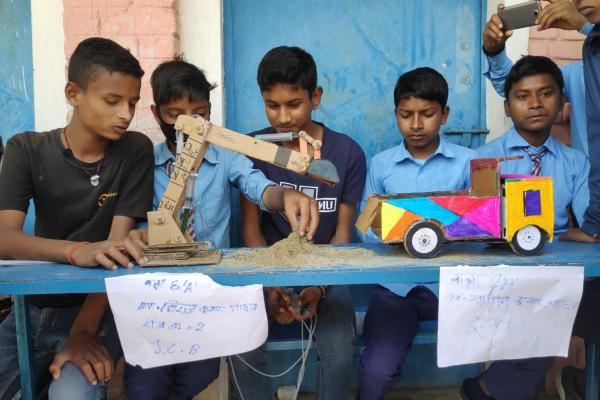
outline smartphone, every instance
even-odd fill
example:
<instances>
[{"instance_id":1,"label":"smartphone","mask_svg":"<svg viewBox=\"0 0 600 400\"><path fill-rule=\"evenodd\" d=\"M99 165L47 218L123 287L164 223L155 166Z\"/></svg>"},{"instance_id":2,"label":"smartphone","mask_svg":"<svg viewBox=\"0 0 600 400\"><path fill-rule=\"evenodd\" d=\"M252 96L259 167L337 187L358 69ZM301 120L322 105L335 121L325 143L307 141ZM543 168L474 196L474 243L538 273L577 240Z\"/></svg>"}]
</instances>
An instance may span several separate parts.
<instances>
[{"instance_id":1,"label":"smartphone","mask_svg":"<svg viewBox=\"0 0 600 400\"><path fill-rule=\"evenodd\" d=\"M530 1L507 7L497 13L503 23L503 29L504 31L517 29L536 25L536 21L541 11L541 2L537 0L533 1Z\"/></svg>"}]
</instances>

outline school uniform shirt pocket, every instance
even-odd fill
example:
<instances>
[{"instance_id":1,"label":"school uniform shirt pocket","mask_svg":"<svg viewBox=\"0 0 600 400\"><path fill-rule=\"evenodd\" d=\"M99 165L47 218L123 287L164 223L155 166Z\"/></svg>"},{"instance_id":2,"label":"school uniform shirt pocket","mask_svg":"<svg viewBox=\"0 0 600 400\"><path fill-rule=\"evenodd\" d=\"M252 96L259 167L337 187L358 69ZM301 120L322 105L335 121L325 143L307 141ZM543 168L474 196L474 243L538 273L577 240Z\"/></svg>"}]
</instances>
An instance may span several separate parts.
<instances>
[{"instance_id":1,"label":"school uniform shirt pocket","mask_svg":"<svg viewBox=\"0 0 600 400\"><path fill-rule=\"evenodd\" d=\"M215 245L215 233L229 225L230 209L230 201L229 196L224 193L220 193L219 195L211 196L200 201L195 201L194 213L196 234L196 241L210 241Z\"/></svg>"}]
</instances>

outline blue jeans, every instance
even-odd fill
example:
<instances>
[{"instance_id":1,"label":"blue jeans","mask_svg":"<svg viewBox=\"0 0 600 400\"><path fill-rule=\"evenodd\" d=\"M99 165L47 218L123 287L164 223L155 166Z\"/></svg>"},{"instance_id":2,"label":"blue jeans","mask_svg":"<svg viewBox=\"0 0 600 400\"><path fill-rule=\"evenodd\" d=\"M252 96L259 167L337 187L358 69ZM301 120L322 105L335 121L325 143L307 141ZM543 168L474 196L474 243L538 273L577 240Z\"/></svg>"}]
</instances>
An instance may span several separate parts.
<instances>
[{"instance_id":1,"label":"blue jeans","mask_svg":"<svg viewBox=\"0 0 600 400\"><path fill-rule=\"evenodd\" d=\"M360 400L367 400L381 399L394 385L400 378L402 365L412 346L413 341L417 333L420 320L437 320L438 300L434 293L424 286L418 286L414 288L404 297L395 294L382 286L376 286L372 295L365 318L363 335L366 345L361 357L359 369L360 391Z\"/></svg>"},{"instance_id":2,"label":"blue jeans","mask_svg":"<svg viewBox=\"0 0 600 400\"><path fill-rule=\"evenodd\" d=\"M203 390L219 376L220 358L215 358L206 360L191 362L146 369L126 363L125 372L125 383L129 400L159 400L170 399L185 400L190 399Z\"/></svg>"},{"instance_id":3,"label":"blue jeans","mask_svg":"<svg viewBox=\"0 0 600 400\"><path fill-rule=\"evenodd\" d=\"M348 395L352 380L352 365L354 353L355 333L355 317L353 305L347 286L329 286L325 299L320 302L317 311L317 323L315 331L315 345L317 353L317 400L334 400L345 399ZM274 399L274 393L271 383L271 379L258 374L251 370L233 355L233 368L244 399L248 400L261 399ZM260 371L267 372L266 348L265 344L257 349L241 355L246 361ZM238 389L233 385L235 392Z\"/></svg>"},{"instance_id":4,"label":"blue jeans","mask_svg":"<svg viewBox=\"0 0 600 400\"><path fill-rule=\"evenodd\" d=\"M80 306L69 308L40 308L29 305L29 312L33 351L34 373L38 378L45 375L56 351L61 348L68 336L72 324L80 309ZM0 400L9 400L18 392L20 388L15 316L12 310L5 320L0 323ZM49 399L66 400L75 399L79 400L86 399L101 400L105 398L105 385L90 385L78 368L69 363L63 367L60 378L52 383L49 394ZM106 318L105 343L111 355L116 356L121 352L114 324L109 323L113 318Z\"/></svg>"}]
</instances>

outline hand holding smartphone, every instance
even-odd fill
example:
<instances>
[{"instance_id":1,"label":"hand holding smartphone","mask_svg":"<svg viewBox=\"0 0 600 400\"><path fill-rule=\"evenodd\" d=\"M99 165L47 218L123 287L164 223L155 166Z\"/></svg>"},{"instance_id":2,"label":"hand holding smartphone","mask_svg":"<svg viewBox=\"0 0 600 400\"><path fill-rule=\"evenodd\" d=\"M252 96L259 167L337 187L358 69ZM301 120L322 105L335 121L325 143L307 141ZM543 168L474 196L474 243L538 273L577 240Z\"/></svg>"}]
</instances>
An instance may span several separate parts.
<instances>
[{"instance_id":1,"label":"hand holding smartphone","mask_svg":"<svg viewBox=\"0 0 600 400\"><path fill-rule=\"evenodd\" d=\"M541 11L541 2L538 0L530 1L503 8L498 11L498 15L503 24L503 30L507 31L536 25L536 21Z\"/></svg>"}]
</instances>

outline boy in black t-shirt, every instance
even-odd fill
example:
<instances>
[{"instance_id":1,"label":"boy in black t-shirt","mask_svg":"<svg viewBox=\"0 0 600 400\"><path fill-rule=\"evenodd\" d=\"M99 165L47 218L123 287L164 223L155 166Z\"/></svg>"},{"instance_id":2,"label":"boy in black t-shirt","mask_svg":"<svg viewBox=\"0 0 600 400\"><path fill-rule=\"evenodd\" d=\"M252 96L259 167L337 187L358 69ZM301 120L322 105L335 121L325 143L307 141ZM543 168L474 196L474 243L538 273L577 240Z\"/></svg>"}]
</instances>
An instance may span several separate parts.
<instances>
[{"instance_id":1,"label":"boy in black t-shirt","mask_svg":"<svg viewBox=\"0 0 600 400\"><path fill-rule=\"evenodd\" d=\"M324 125L311 119L312 111L319 107L323 88L317 85L317 67L311 55L300 48L283 46L270 50L260 62L257 77L270 127L250 135L305 131L313 138L322 142L321 154L323 159L333 161L341 181L333 188L305 176L298 175L257 160L253 160L256 168L264 172L267 178L282 186L298 190L315 199L319 206L320 223L313 240L317 244L349 243L352 239L356 204L360 201L365 180L366 168L365 156L359 145L347 135L335 132ZM307 319L317 313L318 319L315 334L319 365L317 399L342 399L347 397L351 381L355 317L352 303L347 286L312 286L303 288L298 293L299 305L307 307L311 311L302 315L286 309L291 297L280 287L266 289L269 315L276 322L286 324ZM284 214L260 212L258 207L241 197L243 239L246 247L270 245L288 236L291 231L290 223ZM235 370L244 398L271 399L270 380L253 373L243 364L234 359ZM264 353L260 349L242 356L253 364L264 363ZM281 143L285 147L298 151L300 147L299 139Z\"/></svg>"},{"instance_id":2,"label":"boy in black t-shirt","mask_svg":"<svg viewBox=\"0 0 600 400\"><path fill-rule=\"evenodd\" d=\"M151 141L141 133L126 131L134 115L143 73L138 61L124 48L109 39L91 38L80 42L70 59L65 94L73 109L72 119L65 128L40 133L28 132L16 135L7 142L0 177L0 258L46 260L86 267L102 266L109 269L133 267L123 248L138 261L142 261L143 253L137 244L126 238L137 219L144 219L152 204L153 180L153 151ZM111 355L117 356L119 348L115 330L107 323L105 340L98 339L99 324L90 322L103 314L108 303L105 294L87 295L32 296L29 311L34 339L34 363L37 375L47 369L54 353L62 347L60 353L50 369L55 379L50 389L50 399L71 399L104 398L104 382L112 377L113 365ZM19 389L17 350L13 312L0 325L0 399L10 399ZM36 206L35 237L23 233L22 229L30 198ZM84 300L88 310L84 313L78 312Z\"/></svg>"}]
</instances>

